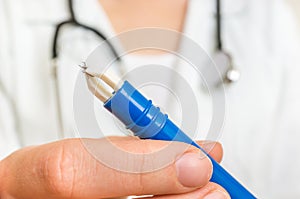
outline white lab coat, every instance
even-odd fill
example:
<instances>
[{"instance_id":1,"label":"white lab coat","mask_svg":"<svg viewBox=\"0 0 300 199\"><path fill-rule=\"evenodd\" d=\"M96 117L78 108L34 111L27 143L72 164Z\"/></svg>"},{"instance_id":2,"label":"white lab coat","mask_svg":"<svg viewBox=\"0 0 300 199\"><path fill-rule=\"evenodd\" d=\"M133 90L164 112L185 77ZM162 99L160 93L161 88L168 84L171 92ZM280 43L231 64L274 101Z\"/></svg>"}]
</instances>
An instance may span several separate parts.
<instances>
[{"instance_id":1,"label":"white lab coat","mask_svg":"<svg viewBox=\"0 0 300 199\"><path fill-rule=\"evenodd\" d=\"M300 135L300 92L299 81L300 69L297 54L299 50L298 36L294 19L289 9L282 0L254 0L250 1L224 0L224 47L233 55L235 64L241 72L242 76L238 83L226 89L226 119L220 140L224 145L225 152L224 165L241 181L257 194L258 198L300 198L300 187L298 182L300 178L300 159L296 156L300 149L298 142ZM0 92L0 157L2 158L23 145L29 145L40 144L57 139L57 124L53 81L51 77L51 68L50 55L54 28L57 23L67 18L68 14L64 3L60 0L0 0L0 72L0 76L5 88L9 93L10 98L14 99L15 104L11 104L7 96ZM78 71L75 66L86 58L99 42L94 35L81 29L68 27L64 31L60 39L59 79L61 83L61 96L63 107L64 124L67 137L73 137L76 132L72 115L72 97L74 84ZM214 18L214 1L202 0L191 0L185 27L185 34L202 46L208 53L212 53L215 45L214 32L215 23ZM81 22L96 28L109 36L113 36L113 31L103 11L96 0L76 0L76 14ZM200 91L197 95L201 98L199 118L203 124L202 132L208 129L209 121L205 119L210 114L210 98ZM115 132L113 127L114 121L107 119L104 131ZM18 118L14 117L13 105L16 109ZM102 111L104 116L109 113Z\"/></svg>"}]
</instances>

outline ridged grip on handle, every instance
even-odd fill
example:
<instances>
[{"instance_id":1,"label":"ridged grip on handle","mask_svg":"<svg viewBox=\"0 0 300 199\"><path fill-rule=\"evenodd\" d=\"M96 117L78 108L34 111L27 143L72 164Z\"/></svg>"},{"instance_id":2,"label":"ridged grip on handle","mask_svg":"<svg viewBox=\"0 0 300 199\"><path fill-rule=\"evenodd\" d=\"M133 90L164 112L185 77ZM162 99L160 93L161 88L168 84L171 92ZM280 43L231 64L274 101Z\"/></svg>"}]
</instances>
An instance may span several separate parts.
<instances>
[{"instance_id":1,"label":"ridged grip on handle","mask_svg":"<svg viewBox=\"0 0 300 199\"><path fill-rule=\"evenodd\" d=\"M173 122L169 120L167 115L162 113L159 108L154 106L151 100L147 100L144 96L129 83L125 81L121 88L104 104L104 107L110 111L114 115L125 124L126 128L131 130L135 135L143 139L148 139L172 141L178 141L190 144L200 149L205 153L203 149L177 127ZM207 156L211 159L213 166L213 172L211 180L225 188L230 195L232 199L255 199L255 197L212 158L207 153Z\"/></svg>"}]
</instances>

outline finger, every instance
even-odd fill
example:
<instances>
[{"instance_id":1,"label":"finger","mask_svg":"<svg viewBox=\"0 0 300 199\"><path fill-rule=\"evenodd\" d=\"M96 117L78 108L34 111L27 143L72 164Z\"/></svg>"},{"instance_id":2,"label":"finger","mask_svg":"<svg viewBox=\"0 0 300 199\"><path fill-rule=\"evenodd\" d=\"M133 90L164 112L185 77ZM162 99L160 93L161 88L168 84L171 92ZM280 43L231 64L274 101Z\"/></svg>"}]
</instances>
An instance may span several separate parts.
<instances>
[{"instance_id":1,"label":"finger","mask_svg":"<svg viewBox=\"0 0 300 199\"><path fill-rule=\"evenodd\" d=\"M212 141L196 141L196 143L200 145L201 148L205 151L213 158L218 162L220 163L223 157L223 149L222 145L218 142ZM123 139L125 138L117 137L111 137L110 140L116 140ZM129 140L133 138L128 137Z\"/></svg>"},{"instance_id":2,"label":"finger","mask_svg":"<svg viewBox=\"0 0 300 199\"><path fill-rule=\"evenodd\" d=\"M113 137L108 139L74 139L57 142L20 151L8 158L6 162L6 168L9 168L9 176L10 192L17 198L46 198L49 194L54 198L107 198L124 196L129 195L150 195L175 194L189 192L207 184L211 176L212 170L212 166L210 161L201 151L182 143L147 140L140 140L136 138L117 137Z\"/></svg>"},{"instance_id":3,"label":"finger","mask_svg":"<svg viewBox=\"0 0 300 199\"><path fill-rule=\"evenodd\" d=\"M205 151L215 160L220 163L223 157L223 149L222 145L218 142L206 141L197 141L197 145L198 143L204 150Z\"/></svg>"},{"instance_id":4,"label":"finger","mask_svg":"<svg viewBox=\"0 0 300 199\"><path fill-rule=\"evenodd\" d=\"M143 199L189 199L193 198L202 199L230 199L230 197L228 193L220 186L218 184L212 183L208 183L205 187L197 189L197 190L187 193L173 195L169 195L157 196L145 198Z\"/></svg>"}]
</instances>

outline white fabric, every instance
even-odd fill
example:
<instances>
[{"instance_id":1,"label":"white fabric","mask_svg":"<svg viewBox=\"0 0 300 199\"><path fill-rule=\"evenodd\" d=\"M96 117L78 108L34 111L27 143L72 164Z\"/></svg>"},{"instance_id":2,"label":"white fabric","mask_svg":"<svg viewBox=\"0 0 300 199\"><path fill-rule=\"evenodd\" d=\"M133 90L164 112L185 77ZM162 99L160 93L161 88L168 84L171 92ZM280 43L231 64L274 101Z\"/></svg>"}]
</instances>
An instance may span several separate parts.
<instances>
[{"instance_id":1,"label":"white fabric","mask_svg":"<svg viewBox=\"0 0 300 199\"><path fill-rule=\"evenodd\" d=\"M220 142L224 144L225 153L224 166L261 198L300 198L300 187L298 182L299 176L300 159L296 156L300 149L298 142L300 135L300 96L299 79L300 69L297 55L299 51L298 34L294 26L295 20L282 0L271 0L267 1L255 0L250 1L230 0L224 0L224 48L233 54L235 64L242 73L241 81L226 90L226 119ZM14 115L8 98L1 92L0 97L0 158L4 157L19 147L19 142L28 145L40 144L57 139L57 125L53 81L51 77L51 69L50 56L54 25L69 16L62 0L0 0L0 61L0 77L15 102L20 132L17 132L14 126ZM72 106L73 89L78 69L76 65L86 58L99 42L94 35L80 29L68 27L64 31L60 39L61 50L59 64L59 76L63 110L65 131L68 137L73 137L76 131L73 123ZM203 47L210 54L214 51L215 41L214 1L206 0L190 0L188 15L184 33ZM81 22L96 28L109 36L115 35L112 28L97 0L76 0L76 12ZM196 96L200 99L199 106L200 133L197 137L203 137L209 126L211 115L211 104L209 96L196 87L197 82L192 82L198 92ZM99 120L106 121L102 128L106 135L117 134L121 135L109 113L102 109L96 114ZM172 64L172 59L164 58L149 59L132 57L127 60L129 65L154 64ZM180 121L180 116L169 106L166 110L172 114L175 120ZM180 72L187 77L191 75L189 69L185 67L180 67ZM164 106L168 101L158 98L160 105ZM145 90L153 97L153 89Z\"/></svg>"}]
</instances>

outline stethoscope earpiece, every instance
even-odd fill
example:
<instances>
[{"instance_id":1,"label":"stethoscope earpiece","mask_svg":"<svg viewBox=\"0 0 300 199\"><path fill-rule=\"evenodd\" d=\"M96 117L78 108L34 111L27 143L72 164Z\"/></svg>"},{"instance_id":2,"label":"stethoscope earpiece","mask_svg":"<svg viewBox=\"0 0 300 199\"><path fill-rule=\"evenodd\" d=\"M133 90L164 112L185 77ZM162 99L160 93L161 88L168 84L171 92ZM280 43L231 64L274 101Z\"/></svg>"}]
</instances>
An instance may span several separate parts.
<instances>
[{"instance_id":1,"label":"stethoscope earpiece","mask_svg":"<svg viewBox=\"0 0 300 199\"><path fill-rule=\"evenodd\" d=\"M234 83L238 81L239 81L240 77L240 71L234 67L234 62L233 64L232 56L227 52L223 51L220 53L223 53L225 57L226 56L228 60L227 64L227 68L226 73L222 76L223 78L224 83Z\"/></svg>"},{"instance_id":2,"label":"stethoscope earpiece","mask_svg":"<svg viewBox=\"0 0 300 199\"><path fill-rule=\"evenodd\" d=\"M214 53L212 60L214 63L214 68L215 66L219 75L212 74L211 72L206 72L206 77L205 77L207 84L216 88L220 87L222 85L229 84L237 82L240 78L240 71L234 67L231 55L223 50L219 50ZM212 70L208 68L207 70Z\"/></svg>"},{"instance_id":3,"label":"stethoscope earpiece","mask_svg":"<svg viewBox=\"0 0 300 199\"><path fill-rule=\"evenodd\" d=\"M226 74L226 78L227 82L232 83L234 83L240 80L240 75L241 77L240 71L234 68L232 68L228 70Z\"/></svg>"}]
</instances>

